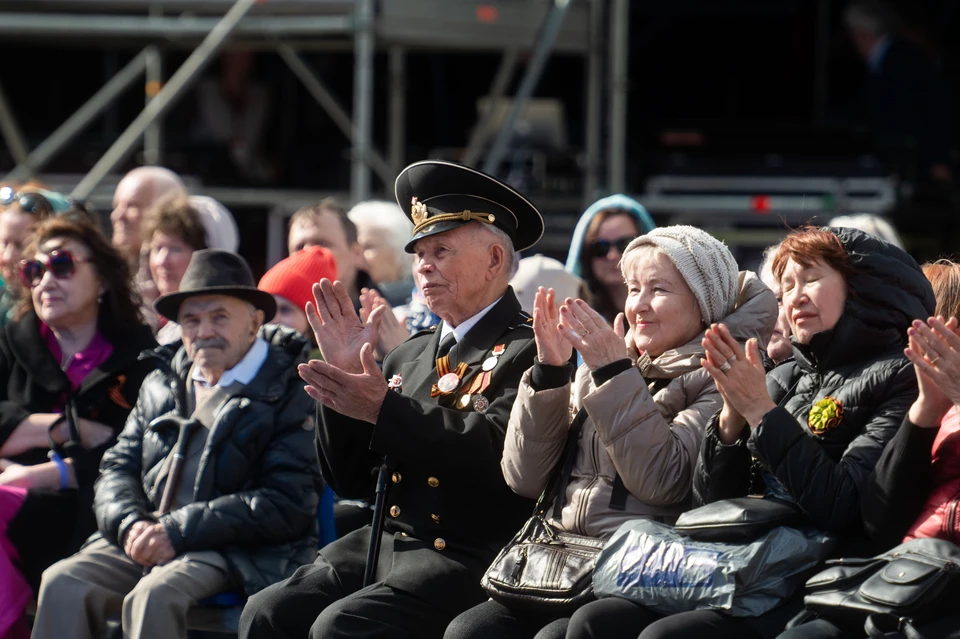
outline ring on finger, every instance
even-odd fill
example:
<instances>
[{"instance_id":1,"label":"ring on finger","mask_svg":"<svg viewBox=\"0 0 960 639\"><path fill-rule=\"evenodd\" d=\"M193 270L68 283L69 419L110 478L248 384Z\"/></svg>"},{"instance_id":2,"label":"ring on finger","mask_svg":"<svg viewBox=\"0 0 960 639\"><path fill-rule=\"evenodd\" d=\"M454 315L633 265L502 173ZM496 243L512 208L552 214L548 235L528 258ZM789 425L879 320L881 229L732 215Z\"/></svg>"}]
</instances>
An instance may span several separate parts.
<instances>
[{"instance_id":1,"label":"ring on finger","mask_svg":"<svg viewBox=\"0 0 960 639\"><path fill-rule=\"evenodd\" d=\"M727 360L726 360L719 366L719 370L726 372L730 370L731 368L731 364L729 359Z\"/></svg>"},{"instance_id":2,"label":"ring on finger","mask_svg":"<svg viewBox=\"0 0 960 639\"><path fill-rule=\"evenodd\" d=\"M583 338L590 332L585 329L582 329L580 333L580 337Z\"/></svg>"},{"instance_id":3,"label":"ring on finger","mask_svg":"<svg viewBox=\"0 0 960 639\"><path fill-rule=\"evenodd\" d=\"M937 361L938 361L942 358L939 356L938 356L928 362L932 365L935 365Z\"/></svg>"}]
</instances>

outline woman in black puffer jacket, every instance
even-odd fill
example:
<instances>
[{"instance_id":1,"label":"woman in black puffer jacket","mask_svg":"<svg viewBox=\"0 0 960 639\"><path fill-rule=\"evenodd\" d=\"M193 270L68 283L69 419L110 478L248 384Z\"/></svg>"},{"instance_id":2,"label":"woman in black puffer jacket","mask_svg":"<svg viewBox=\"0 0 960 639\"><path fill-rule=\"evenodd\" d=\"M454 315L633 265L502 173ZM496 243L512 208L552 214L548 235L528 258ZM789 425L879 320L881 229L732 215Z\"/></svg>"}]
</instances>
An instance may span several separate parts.
<instances>
[{"instance_id":1,"label":"woman in black puffer jacket","mask_svg":"<svg viewBox=\"0 0 960 639\"><path fill-rule=\"evenodd\" d=\"M839 536L846 542L863 537L859 507L861 486L876 464L886 443L892 438L917 394L916 376L903 353L907 329L914 319L930 316L935 306L933 291L916 262L903 250L852 228L803 229L788 236L775 256L773 271L780 284L792 331L794 358L765 375L755 339L747 343L746 354L722 325L709 328L704 341L707 357L705 364L725 399L724 408L706 429L694 478L694 506L759 492L794 501L814 526ZM758 639L777 636L802 604L800 597L757 618L735 618L716 611L698 610L663 618L624 600L602 600L592 604L598 608L581 636L676 638L705 636ZM578 624L575 614L570 629Z\"/></svg>"}]
</instances>

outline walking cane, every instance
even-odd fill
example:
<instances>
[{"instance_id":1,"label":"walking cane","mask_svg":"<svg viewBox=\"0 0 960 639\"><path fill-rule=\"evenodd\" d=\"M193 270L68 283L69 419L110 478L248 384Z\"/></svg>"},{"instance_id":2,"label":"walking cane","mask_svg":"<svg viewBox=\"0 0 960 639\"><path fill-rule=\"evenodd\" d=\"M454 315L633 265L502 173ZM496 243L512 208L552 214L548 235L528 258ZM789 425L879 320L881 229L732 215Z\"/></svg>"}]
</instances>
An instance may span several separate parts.
<instances>
[{"instance_id":1,"label":"walking cane","mask_svg":"<svg viewBox=\"0 0 960 639\"><path fill-rule=\"evenodd\" d=\"M393 466L385 456L379 470L376 489L376 494L371 534L370 538L363 582L363 587L367 587L373 583L379 558L383 525L385 513L385 504L388 479Z\"/></svg>"},{"instance_id":2,"label":"walking cane","mask_svg":"<svg viewBox=\"0 0 960 639\"><path fill-rule=\"evenodd\" d=\"M199 423L196 419L188 419L171 415L158 419L150 425L155 429L168 421L179 427L179 432L170 466L167 473L167 478L157 514L161 515L169 512L181 478L189 440ZM150 567L144 567L142 575L146 576L150 571Z\"/></svg>"}]
</instances>

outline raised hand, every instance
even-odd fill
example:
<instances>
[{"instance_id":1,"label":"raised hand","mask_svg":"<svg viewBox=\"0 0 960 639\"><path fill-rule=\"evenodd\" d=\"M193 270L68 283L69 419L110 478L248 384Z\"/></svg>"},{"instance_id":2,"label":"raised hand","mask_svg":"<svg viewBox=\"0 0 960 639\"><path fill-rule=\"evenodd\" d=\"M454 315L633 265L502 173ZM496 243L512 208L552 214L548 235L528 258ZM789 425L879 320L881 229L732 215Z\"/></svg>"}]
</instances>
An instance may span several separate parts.
<instances>
[{"instance_id":1,"label":"raised hand","mask_svg":"<svg viewBox=\"0 0 960 639\"><path fill-rule=\"evenodd\" d=\"M622 314L618 315L616 324L620 324L620 330L615 330L608 325L603 317L582 300L573 300L568 298L560 309L560 332L564 339L580 353L584 363L592 370L596 370L606 365L629 357L622 325Z\"/></svg>"},{"instance_id":2,"label":"raised hand","mask_svg":"<svg viewBox=\"0 0 960 639\"><path fill-rule=\"evenodd\" d=\"M560 333L559 322L559 313L555 298L554 288L546 289L539 287L535 296L533 314L533 326L538 359L543 364L553 366L562 366L570 359L573 349Z\"/></svg>"},{"instance_id":3,"label":"raised hand","mask_svg":"<svg viewBox=\"0 0 960 639\"><path fill-rule=\"evenodd\" d=\"M910 421L921 427L938 427L945 414L954 405L960 403L960 338L957 334L958 320L952 316L946 323L942 317L930 318L926 323L916 320L908 331L909 344L904 353L913 364L918 381L919 393L909 412Z\"/></svg>"},{"instance_id":4,"label":"raised hand","mask_svg":"<svg viewBox=\"0 0 960 639\"><path fill-rule=\"evenodd\" d=\"M383 306L372 309L364 324L357 315L344 286L339 280L332 283L326 277L313 286L314 303L307 303L306 310L307 318L315 334L324 361L347 372L358 373L363 370L360 360L360 350L365 342L376 346L379 340L379 328L385 308Z\"/></svg>"},{"instance_id":5,"label":"raised hand","mask_svg":"<svg viewBox=\"0 0 960 639\"><path fill-rule=\"evenodd\" d=\"M397 319L390 304L374 289L362 288L360 298L361 303L360 316L361 321L366 322L377 307L381 306L385 307L381 319L379 334L379 342L376 348L377 357L381 362L389 352L408 339L410 335L405 325Z\"/></svg>"}]
</instances>

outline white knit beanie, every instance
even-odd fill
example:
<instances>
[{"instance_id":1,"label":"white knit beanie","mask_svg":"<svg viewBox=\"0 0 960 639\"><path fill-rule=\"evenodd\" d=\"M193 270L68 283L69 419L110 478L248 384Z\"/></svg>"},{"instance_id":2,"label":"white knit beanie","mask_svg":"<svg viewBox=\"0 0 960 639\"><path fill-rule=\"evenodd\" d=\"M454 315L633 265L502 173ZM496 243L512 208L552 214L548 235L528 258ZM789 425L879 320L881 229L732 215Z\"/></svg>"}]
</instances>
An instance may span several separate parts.
<instances>
[{"instance_id":1,"label":"white knit beanie","mask_svg":"<svg viewBox=\"0 0 960 639\"><path fill-rule=\"evenodd\" d=\"M678 269L697 300L704 323L708 325L721 320L732 312L737 298L738 266L733 256L724 244L707 233L695 227L682 225L657 228L632 240L624 252L621 261L622 266L631 252L643 246L655 246L664 252Z\"/></svg>"}]
</instances>

